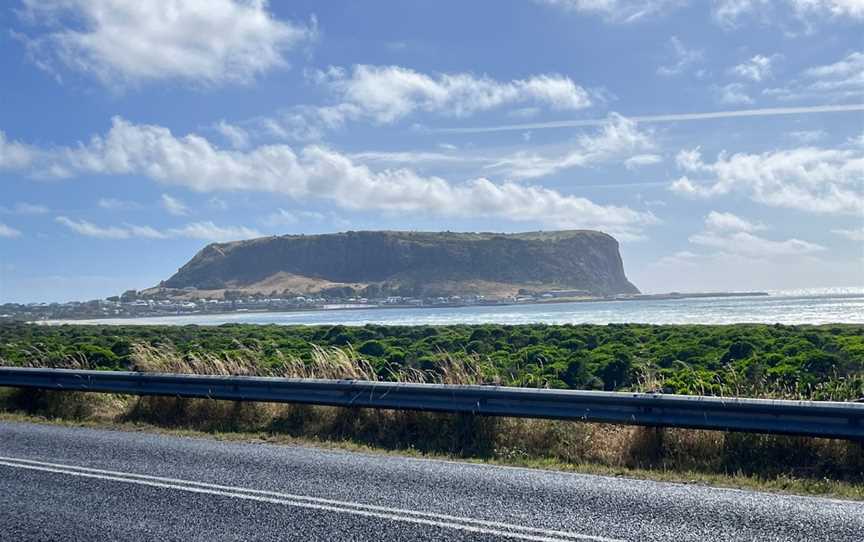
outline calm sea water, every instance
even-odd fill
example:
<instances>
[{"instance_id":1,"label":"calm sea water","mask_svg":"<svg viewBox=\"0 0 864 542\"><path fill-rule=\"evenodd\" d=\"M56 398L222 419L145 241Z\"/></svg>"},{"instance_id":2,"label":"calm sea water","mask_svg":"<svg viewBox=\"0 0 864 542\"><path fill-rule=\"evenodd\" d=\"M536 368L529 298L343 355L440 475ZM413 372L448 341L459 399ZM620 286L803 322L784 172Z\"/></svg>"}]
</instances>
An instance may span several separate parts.
<instances>
[{"instance_id":1,"label":"calm sea water","mask_svg":"<svg viewBox=\"0 0 864 542\"><path fill-rule=\"evenodd\" d=\"M685 324L772 323L793 324L864 323L864 290L845 290L777 292L765 297L732 297L667 300L613 301L476 307L325 310L294 312L241 313L124 319L88 320L83 323L120 324L216 325L227 323L331 325L363 325L367 324L412 325L474 324L485 323L516 324L534 323L565 324L591 323L596 324L620 323Z\"/></svg>"}]
</instances>

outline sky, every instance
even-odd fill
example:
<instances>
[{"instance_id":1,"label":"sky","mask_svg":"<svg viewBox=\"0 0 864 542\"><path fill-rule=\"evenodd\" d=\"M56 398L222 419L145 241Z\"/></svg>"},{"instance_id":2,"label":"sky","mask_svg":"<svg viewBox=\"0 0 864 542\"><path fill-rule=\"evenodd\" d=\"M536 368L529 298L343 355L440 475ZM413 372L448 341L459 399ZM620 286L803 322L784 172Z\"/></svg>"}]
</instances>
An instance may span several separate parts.
<instances>
[{"instance_id":1,"label":"sky","mask_svg":"<svg viewBox=\"0 0 864 542\"><path fill-rule=\"evenodd\" d=\"M215 0L15 0L0 6L0 253L0 303L84 300L152 286L169 277L206 244L269 235L385 229L507 232L595 228L618 238L627 276L644 292L864 287L864 0L497 0L414 2Z\"/></svg>"}]
</instances>

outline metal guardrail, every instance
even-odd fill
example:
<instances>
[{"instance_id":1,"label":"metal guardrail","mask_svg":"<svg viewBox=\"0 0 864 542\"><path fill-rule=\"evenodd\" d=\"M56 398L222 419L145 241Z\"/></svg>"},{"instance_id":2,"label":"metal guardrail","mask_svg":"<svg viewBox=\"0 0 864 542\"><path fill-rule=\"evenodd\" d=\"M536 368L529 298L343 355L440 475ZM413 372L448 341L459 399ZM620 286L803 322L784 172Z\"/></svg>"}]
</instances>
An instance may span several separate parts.
<instances>
[{"instance_id":1,"label":"metal guardrail","mask_svg":"<svg viewBox=\"0 0 864 542\"><path fill-rule=\"evenodd\" d=\"M218 376L0 367L0 386L58 390L272 402L335 406L414 410L519 417L542 418L663 427L674 427L854 439L864 439L864 404L856 403L729 398L656 394L517 388L512 387L393 383L343 380L324 380Z\"/></svg>"}]
</instances>

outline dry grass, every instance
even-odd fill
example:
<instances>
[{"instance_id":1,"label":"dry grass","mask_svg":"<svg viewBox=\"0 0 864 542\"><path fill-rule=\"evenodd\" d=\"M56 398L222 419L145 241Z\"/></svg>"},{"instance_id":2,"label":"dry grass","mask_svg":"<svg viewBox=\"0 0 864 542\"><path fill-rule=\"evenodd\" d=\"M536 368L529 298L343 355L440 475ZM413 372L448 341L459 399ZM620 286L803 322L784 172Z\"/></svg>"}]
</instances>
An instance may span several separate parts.
<instances>
[{"instance_id":1,"label":"dry grass","mask_svg":"<svg viewBox=\"0 0 864 542\"><path fill-rule=\"evenodd\" d=\"M455 384L499 384L503 380L489 362L477 354L466 354L459 356L442 352L435 371L423 371L408 367L389 367L382 379L369 361L357 353L350 345L345 347L312 345L311 360L304 360L275 350L274 359L264 362L267 358L261 350L238 344L236 349L218 354L207 352L189 352L182 355L172 344L157 344L137 343L132 345L132 371L150 372L234 376L264 376L288 378L380 381ZM63 367L86 368L79 360L71 359ZM34 356L32 366L44 366Z\"/></svg>"}]
</instances>

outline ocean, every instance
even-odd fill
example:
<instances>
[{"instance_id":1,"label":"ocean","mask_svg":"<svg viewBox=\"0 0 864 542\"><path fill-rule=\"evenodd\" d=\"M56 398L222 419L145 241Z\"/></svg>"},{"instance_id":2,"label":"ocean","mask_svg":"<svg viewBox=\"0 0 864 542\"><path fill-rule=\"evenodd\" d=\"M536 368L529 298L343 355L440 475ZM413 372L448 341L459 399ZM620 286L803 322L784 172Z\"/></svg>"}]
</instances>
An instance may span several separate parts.
<instances>
[{"instance_id":1,"label":"ocean","mask_svg":"<svg viewBox=\"0 0 864 542\"><path fill-rule=\"evenodd\" d=\"M734 323L801 324L850 323L864 324L864 288L858 289L826 289L771 292L769 296L749 297L725 297L659 300L609 301L440 308L336 309L288 312L258 312L92 320L58 321L49 323L73 323L104 324L215 325L231 323L295 325L359 325L372 324L395 325L434 325L491 323L506 324L544 323L549 324L599 324L622 323L675 324L730 324Z\"/></svg>"}]
</instances>

